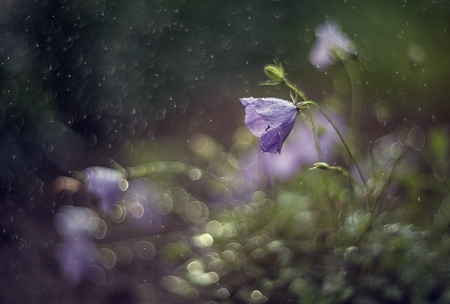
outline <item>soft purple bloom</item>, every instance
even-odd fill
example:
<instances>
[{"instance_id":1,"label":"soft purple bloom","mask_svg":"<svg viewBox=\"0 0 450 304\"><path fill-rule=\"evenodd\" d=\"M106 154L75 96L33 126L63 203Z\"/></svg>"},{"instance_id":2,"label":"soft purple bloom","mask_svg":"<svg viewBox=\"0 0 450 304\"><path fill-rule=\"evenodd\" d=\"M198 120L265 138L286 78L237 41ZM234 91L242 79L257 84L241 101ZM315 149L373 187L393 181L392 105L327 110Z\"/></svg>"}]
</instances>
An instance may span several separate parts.
<instances>
[{"instance_id":1,"label":"soft purple bloom","mask_svg":"<svg viewBox=\"0 0 450 304\"><path fill-rule=\"evenodd\" d=\"M84 238L73 238L72 241L58 244L56 248L58 255L58 261L65 277L71 284L76 285L84 279L86 275L86 268L96 262L97 258L97 248L95 244Z\"/></svg>"},{"instance_id":2,"label":"soft purple bloom","mask_svg":"<svg viewBox=\"0 0 450 304\"><path fill-rule=\"evenodd\" d=\"M91 239L90 234L95 228L95 222L91 220L98 215L90 209L82 207L64 206L55 214L55 225L56 231L62 235L63 242L57 245L58 260L66 278L73 284L78 284L85 276L86 267L96 262L97 254L97 248Z\"/></svg>"},{"instance_id":3,"label":"soft purple bloom","mask_svg":"<svg viewBox=\"0 0 450 304\"><path fill-rule=\"evenodd\" d=\"M91 231L95 229L95 224L90 220L98 215L92 210L84 207L64 206L56 213L54 221L56 229L63 237L67 236L80 235L89 235Z\"/></svg>"},{"instance_id":4,"label":"soft purple bloom","mask_svg":"<svg viewBox=\"0 0 450 304\"><path fill-rule=\"evenodd\" d=\"M260 148L261 152L280 153L282 145L291 131L298 113L297 107L291 102L282 99L274 98L257 98L249 97L249 98L240 98L241 103L245 106L245 122L249 129L255 136L260 137Z\"/></svg>"},{"instance_id":5,"label":"soft purple bloom","mask_svg":"<svg viewBox=\"0 0 450 304\"><path fill-rule=\"evenodd\" d=\"M111 205L115 203L118 199L121 194L122 190L120 188L120 182L123 178L122 174L120 171L103 167L89 167L91 168L86 168L83 172L85 179L85 183L90 192L94 194L98 198L99 202L99 206L102 211L105 212L109 211Z\"/></svg>"},{"instance_id":6,"label":"soft purple bloom","mask_svg":"<svg viewBox=\"0 0 450 304\"><path fill-rule=\"evenodd\" d=\"M338 24L330 20L328 20L316 27L315 31L316 35L316 42L308 56L309 60L314 67L319 70L324 70L335 63L338 60L346 59L351 55L356 55L356 48L354 44L341 30Z\"/></svg>"}]
</instances>

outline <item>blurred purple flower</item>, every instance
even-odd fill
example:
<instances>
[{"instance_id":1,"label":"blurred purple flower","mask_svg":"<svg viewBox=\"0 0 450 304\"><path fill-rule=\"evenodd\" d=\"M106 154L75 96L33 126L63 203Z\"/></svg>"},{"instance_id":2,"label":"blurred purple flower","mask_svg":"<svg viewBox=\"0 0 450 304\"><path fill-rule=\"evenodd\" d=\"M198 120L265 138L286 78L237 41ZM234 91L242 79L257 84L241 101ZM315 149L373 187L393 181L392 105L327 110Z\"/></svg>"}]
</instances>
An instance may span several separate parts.
<instances>
[{"instance_id":1,"label":"blurred purple flower","mask_svg":"<svg viewBox=\"0 0 450 304\"><path fill-rule=\"evenodd\" d=\"M95 224L90 220L94 217L97 217L97 214L92 210L88 208L82 207L67 206L63 206L56 214L54 218L54 224L57 230L63 237L70 236L72 239L75 234L77 236L82 235L89 236L91 231L95 228Z\"/></svg>"},{"instance_id":2,"label":"blurred purple flower","mask_svg":"<svg viewBox=\"0 0 450 304\"><path fill-rule=\"evenodd\" d=\"M86 267L96 262L97 254L97 250L96 245L91 241L90 232L96 228L93 219L97 214L88 208L68 206L64 206L55 214L55 227L58 233L62 234L63 243L58 244L56 248L58 255L58 260L66 278L73 284L77 284L82 280L85 275Z\"/></svg>"},{"instance_id":3,"label":"blurred purple flower","mask_svg":"<svg viewBox=\"0 0 450 304\"><path fill-rule=\"evenodd\" d=\"M316 41L308 56L310 63L318 70L324 70L335 63L336 61L346 59L351 55L356 55L356 48L354 44L341 30L338 24L331 20L326 20L324 23L316 27L315 31L316 35Z\"/></svg>"},{"instance_id":4,"label":"blurred purple flower","mask_svg":"<svg viewBox=\"0 0 450 304\"><path fill-rule=\"evenodd\" d=\"M261 152L280 153L282 145L291 131L298 113L297 107L291 102L282 99L274 98L256 98L251 97L247 98L241 98L240 100L243 106L245 106L245 122L249 129L255 136L260 137L260 148Z\"/></svg>"},{"instance_id":5,"label":"blurred purple flower","mask_svg":"<svg viewBox=\"0 0 450 304\"><path fill-rule=\"evenodd\" d=\"M83 174L85 178L85 183L89 191L95 195L99 200L99 208L104 212L108 212L112 204L116 202L120 195L122 191L120 187L120 182L123 178L122 174L120 171L103 167L90 167L83 170Z\"/></svg>"},{"instance_id":6,"label":"blurred purple flower","mask_svg":"<svg viewBox=\"0 0 450 304\"><path fill-rule=\"evenodd\" d=\"M58 259L60 266L64 272L64 276L71 284L76 285L82 281L86 274L86 268L96 262L97 256L97 248L95 244L82 238L78 239L74 238L71 242L67 242L58 244L57 247Z\"/></svg>"}]
</instances>

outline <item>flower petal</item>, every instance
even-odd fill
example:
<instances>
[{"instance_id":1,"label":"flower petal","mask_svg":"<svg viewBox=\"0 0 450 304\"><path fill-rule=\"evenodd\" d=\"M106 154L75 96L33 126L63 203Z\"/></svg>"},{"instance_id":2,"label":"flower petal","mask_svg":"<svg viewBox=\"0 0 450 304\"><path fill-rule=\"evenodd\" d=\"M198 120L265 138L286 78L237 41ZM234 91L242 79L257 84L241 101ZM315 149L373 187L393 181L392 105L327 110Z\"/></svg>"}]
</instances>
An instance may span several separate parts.
<instances>
[{"instance_id":1,"label":"flower petal","mask_svg":"<svg viewBox=\"0 0 450 304\"><path fill-rule=\"evenodd\" d=\"M330 66L331 65L335 63L334 59L328 51L326 46L325 48L322 43L317 42L313 47L309 54L308 53L308 58L311 64L318 70L324 70Z\"/></svg>"},{"instance_id":2,"label":"flower petal","mask_svg":"<svg viewBox=\"0 0 450 304\"><path fill-rule=\"evenodd\" d=\"M268 128L268 124L257 114L254 104L251 104L246 106L245 111L245 123L253 134L258 137L260 137L265 133L267 128Z\"/></svg>"},{"instance_id":3,"label":"flower petal","mask_svg":"<svg viewBox=\"0 0 450 304\"><path fill-rule=\"evenodd\" d=\"M277 128L273 129L269 129L265 134L261 136L260 142L260 146L261 152L277 153L281 154L281 149L283 144L287 137L290 133L293 127L295 120L295 116L294 119L285 122Z\"/></svg>"},{"instance_id":4,"label":"flower petal","mask_svg":"<svg viewBox=\"0 0 450 304\"><path fill-rule=\"evenodd\" d=\"M246 108L245 122L253 134L261 138L260 145L261 152L280 153L283 142L285 141L293 126L298 113L298 109L292 102L276 98L241 98L240 101Z\"/></svg>"},{"instance_id":5,"label":"flower petal","mask_svg":"<svg viewBox=\"0 0 450 304\"><path fill-rule=\"evenodd\" d=\"M266 132L266 133L262 135L259 143L261 152L278 153L280 153L282 145L282 143L278 129L271 129Z\"/></svg>"},{"instance_id":6,"label":"flower petal","mask_svg":"<svg viewBox=\"0 0 450 304\"><path fill-rule=\"evenodd\" d=\"M287 121L281 125L278 129L278 130L280 137L280 138L281 143L282 145L290 133L294 125L296 116L294 118ZM280 146L280 151L281 149L281 145ZM281 152L279 151L278 151L279 153Z\"/></svg>"},{"instance_id":7,"label":"flower petal","mask_svg":"<svg viewBox=\"0 0 450 304\"><path fill-rule=\"evenodd\" d=\"M350 54L355 52L355 47L353 43L342 31L337 23L331 20L327 20L324 24L321 25L316 28L316 33L318 37L320 37L321 41L329 45L327 47L334 47L345 52Z\"/></svg>"},{"instance_id":8,"label":"flower petal","mask_svg":"<svg viewBox=\"0 0 450 304\"><path fill-rule=\"evenodd\" d=\"M291 102L282 99L274 98L258 98L254 103L257 114L272 128L278 128L279 126L288 122L292 123L298 115L298 111L295 105Z\"/></svg>"},{"instance_id":9,"label":"flower petal","mask_svg":"<svg viewBox=\"0 0 450 304\"><path fill-rule=\"evenodd\" d=\"M349 55L356 54L356 48L354 44L341 30L338 24L332 20L328 20L316 27L315 31L316 35L316 42L308 55L308 59L315 68L319 70L324 70L341 58L341 59L348 58Z\"/></svg>"},{"instance_id":10,"label":"flower petal","mask_svg":"<svg viewBox=\"0 0 450 304\"><path fill-rule=\"evenodd\" d=\"M245 98L240 98L240 100L243 106L246 106L255 102L256 100L256 98L251 97L247 97Z\"/></svg>"}]
</instances>

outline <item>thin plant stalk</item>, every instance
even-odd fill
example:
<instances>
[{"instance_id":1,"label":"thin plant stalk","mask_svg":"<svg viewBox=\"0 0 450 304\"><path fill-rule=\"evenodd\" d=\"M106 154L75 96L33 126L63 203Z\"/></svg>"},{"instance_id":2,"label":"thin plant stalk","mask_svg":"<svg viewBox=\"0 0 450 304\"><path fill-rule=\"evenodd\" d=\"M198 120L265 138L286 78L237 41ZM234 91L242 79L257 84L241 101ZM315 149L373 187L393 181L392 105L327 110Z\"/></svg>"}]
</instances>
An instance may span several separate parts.
<instances>
[{"instance_id":1,"label":"thin plant stalk","mask_svg":"<svg viewBox=\"0 0 450 304\"><path fill-rule=\"evenodd\" d=\"M335 131L339 137L356 168L359 175L365 188L367 187L367 185L364 177L363 176L362 172L357 162L349 148L341 133L330 117L328 115L318 104L313 101L308 101L304 103L306 104L310 104L316 107L324 116L332 126Z\"/></svg>"},{"instance_id":2,"label":"thin plant stalk","mask_svg":"<svg viewBox=\"0 0 450 304\"><path fill-rule=\"evenodd\" d=\"M317 136L315 124L314 117L311 107L308 107L309 117L312 129L314 141L318 159L318 161L322 161L324 159ZM332 226L335 231L337 228L337 224L335 220L336 209L331 200L328 185L327 179L323 173L321 173L324 185L325 185L325 190L327 194L329 208L330 208ZM283 80L285 84L297 94L305 101L307 100L306 94L297 88L287 77L284 77Z\"/></svg>"},{"instance_id":3,"label":"thin plant stalk","mask_svg":"<svg viewBox=\"0 0 450 304\"><path fill-rule=\"evenodd\" d=\"M328 181L323 172L321 172L322 179L325 187L325 192L326 190L328 204L330 209L331 223L334 230L335 232L338 229L337 224L335 219L336 209L334 205L331 200L330 193L328 185ZM323 154L318 140L317 135L314 118L314 116L311 108L309 107L308 109L313 135L316 150L318 159L319 162L323 160L324 160Z\"/></svg>"},{"instance_id":4,"label":"thin plant stalk","mask_svg":"<svg viewBox=\"0 0 450 304\"><path fill-rule=\"evenodd\" d=\"M354 129L354 127L357 122L357 117L360 112L361 114L360 108L360 102L363 102L361 86L359 82L361 78L357 65L354 61L344 61L344 66L349 76L350 81L351 85L352 94L351 101L351 107L350 126L349 130L350 134Z\"/></svg>"},{"instance_id":5,"label":"thin plant stalk","mask_svg":"<svg viewBox=\"0 0 450 304\"><path fill-rule=\"evenodd\" d=\"M308 99L304 92L301 92L303 91L297 89L295 85L286 77L284 78L283 79L284 83L291 89L301 97L303 101L307 101Z\"/></svg>"},{"instance_id":6,"label":"thin plant stalk","mask_svg":"<svg viewBox=\"0 0 450 304\"><path fill-rule=\"evenodd\" d=\"M341 133L330 117L328 115L318 104L313 101L307 100L306 96L302 91L297 89L295 85L287 78L283 78L283 79L285 83L288 87L294 91L304 100L303 104L305 105L310 104L316 107L324 116L332 126L335 131L338 135L345 148L356 168L365 188L367 187L366 182L364 178L360 168L348 146Z\"/></svg>"},{"instance_id":7,"label":"thin plant stalk","mask_svg":"<svg viewBox=\"0 0 450 304\"><path fill-rule=\"evenodd\" d=\"M380 191L376 198L374 199L374 203L370 212L371 215L369 223L357 239L355 243L357 245L359 244L363 237L371 228L375 220L375 218L374 213L376 209L381 203L380 199L382 194L383 194L385 189L389 183L392 177L394 171L400 161L403 157L406 151L406 147L405 149L403 149L401 154L395 161Z\"/></svg>"},{"instance_id":8,"label":"thin plant stalk","mask_svg":"<svg viewBox=\"0 0 450 304\"><path fill-rule=\"evenodd\" d=\"M169 161L155 161L143 165L139 165L134 167L128 167L124 169L126 173L126 177L129 179L144 177L156 173L174 173L186 175L190 177L193 174L196 180L206 176L210 179L217 182L222 183L224 182L223 179L207 171L194 166L187 165L183 163L179 162Z\"/></svg>"}]
</instances>

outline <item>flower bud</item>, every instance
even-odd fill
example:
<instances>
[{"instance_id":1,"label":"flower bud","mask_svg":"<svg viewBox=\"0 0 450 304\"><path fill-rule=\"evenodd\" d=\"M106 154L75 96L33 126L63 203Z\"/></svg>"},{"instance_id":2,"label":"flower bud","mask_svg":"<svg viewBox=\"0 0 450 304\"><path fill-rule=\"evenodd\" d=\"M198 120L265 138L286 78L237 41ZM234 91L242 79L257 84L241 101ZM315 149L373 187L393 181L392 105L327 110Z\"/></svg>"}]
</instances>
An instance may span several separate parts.
<instances>
[{"instance_id":1,"label":"flower bud","mask_svg":"<svg viewBox=\"0 0 450 304\"><path fill-rule=\"evenodd\" d=\"M328 163L323 162L319 162L314 164L314 169L318 169L327 170L332 168L327 164Z\"/></svg>"},{"instance_id":2,"label":"flower bud","mask_svg":"<svg viewBox=\"0 0 450 304\"><path fill-rule=\"evenodd\" d=\"M285 77L285 74L283 66L281 64L277 65L273 64L268 64L264 66L264 72L270 80L277 83L281 83Z\"/></svg>"}]
</instances>

